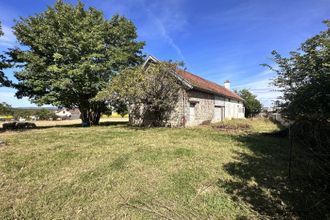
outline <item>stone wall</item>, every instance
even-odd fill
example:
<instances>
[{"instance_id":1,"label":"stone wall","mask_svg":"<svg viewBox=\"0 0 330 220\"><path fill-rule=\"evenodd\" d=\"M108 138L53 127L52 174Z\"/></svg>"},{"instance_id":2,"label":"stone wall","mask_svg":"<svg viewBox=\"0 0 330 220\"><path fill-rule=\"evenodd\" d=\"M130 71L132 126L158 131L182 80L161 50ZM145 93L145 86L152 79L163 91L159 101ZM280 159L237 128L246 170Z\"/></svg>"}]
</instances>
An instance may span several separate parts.
<instances>
[{"instance_id":1,"label":"stone wall","mask_svg":"<svg viewBox=\"0 0 330 220\"><path fill-rule=\"evenodd\" d=\"M226 99L225 102L225 119L242 118L244 118L244 106L242 102L240 101L233 100L229 99Z\"/></svg>"},{"instance_id":2,"label":"stone wall","mask_svg":"<svg viewBox=\"0 0 330 220\"><path fill-rule=\"evenodd\" d=\"M179 92L178 102L177 103L175 109L171 114L170 119L165 126L174 127L194 126L199 124L206 123L215 122L215 105L220 106L224 108L224 119L240 118L244 118L244 110L243 103L239 101L233 100L226 98L216 96L216 97L212 94L207 93L195 90L186 90L182 88ZM139 125L142 121L130 117L130 121L132 124Z\"/></svg>"},{"instance_id":3,"label":"stone wall","mask_svg":"<svg viewBox=\"0 0 330 220\"><path fill-rule=\"evenodd\" d=\"M214 99L214 95L198 91L192 90L191 90L187 92L188 99L187 100L187 111L188 115L186 123L187 126L192 126L197 125L203 123L211 122L214 112L214 105L215 101ZM194 114L189 114L192 109L193 107Z\"/></svg>"},{"instance_id":4,"label":"stone wall","mask_svg":"<svg viewBox=\"0 0 330 220\"><path fill-rule=\"evenodd\" d=\"M168 122L168 126L173 127L191 126L195 126L204 123L215 122L214 118L215 110L215 105L224 107L224 119L240 118L244 118L244 107L242 102L225 98L220 97L210 94L199 91L193 90L187 90L181 89L179 99L176 107L171 116L171 120Z\"/></svg>"},{"instance_id":5,"label":"stone wall","mask_svg":"<svg viewBox=\"0 0 330 220\"><path fill-rule=\"evenodd\" d=\"M183 127L188 116L189 110L189 105L187 95L187 93L185 89L180 89L179 94L178 101L174 110L171 114L170 118L166 125L166 126L171 127ZM134 117L134 115L138 115L143 113L143 107L142 107L134 113L133 112L134 107L132 104L129 109L129 121L131 125L140 126L144 123L142 119L140 118Z\"/></svg>"},{"instance_id":6,"label":"stone wall","mask_svg":"<svg viewBox=\"0 0 330 220\"><path fill-rule=\"evenodd\" d=\"M179 94L178 102L177 103L175 109L172 113L169 121L168 122L168 126L171 127L182 127L185 125L188 115L189 111L188 104L188 98L187 93L185 89L180 89Z\"/></svg>"}]
</instances>

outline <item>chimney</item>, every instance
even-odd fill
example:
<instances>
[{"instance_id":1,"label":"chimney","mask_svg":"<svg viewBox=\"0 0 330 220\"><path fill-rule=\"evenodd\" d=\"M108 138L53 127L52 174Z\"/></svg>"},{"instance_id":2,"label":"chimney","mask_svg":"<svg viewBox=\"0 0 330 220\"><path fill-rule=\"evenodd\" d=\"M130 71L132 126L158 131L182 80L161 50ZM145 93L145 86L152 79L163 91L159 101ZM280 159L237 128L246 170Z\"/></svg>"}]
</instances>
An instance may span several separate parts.
<instances>
[{"instance_id":1,"label":"chimney","mask_svg":"<svg viewBox=\"0 0 330 220\"><path fill-rule=\"evenodd\" d=\"M227 80L224 82L224 87L228 89L229 91L230 89L230 82L231 81Z\"/></svg>"}]
</instances>

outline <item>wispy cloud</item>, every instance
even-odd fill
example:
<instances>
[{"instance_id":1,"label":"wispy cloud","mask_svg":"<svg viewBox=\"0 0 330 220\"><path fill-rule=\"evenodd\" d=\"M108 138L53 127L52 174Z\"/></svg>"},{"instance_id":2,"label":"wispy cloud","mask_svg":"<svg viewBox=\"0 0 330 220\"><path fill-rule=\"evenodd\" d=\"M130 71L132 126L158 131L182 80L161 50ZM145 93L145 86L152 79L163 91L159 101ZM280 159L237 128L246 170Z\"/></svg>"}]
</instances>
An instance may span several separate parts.
<instances>
[{"instance_id":1,"label":"wispy cloud","mask_svg":"<svg viewBox=\"0 0 330 220\"><path fill-rule=\"evenodd\" d=\"M147 10L149 14L154 20L155 21L158 28L160 32L160 34L165 41L175 50L180 57L180 58L184 60L185 59L183 54L180 48L175 42L168 32L165 26L160 19L155 16L151 11L147 9Z\"/></svg>"},{"instance_id":2,"label":"wispy cloud","mask_svg":"<svg viewBox=\"0 0 330 220\"><path fill-rule=\"evenodd\" d=\"M9 47L11 47L15 45L16 43L16 38L14 34L13 33L11 28L3 24L1 24L2 26L2 30L4 34L4 35L0 37L0 46Z\"/></svg>"},{"instance_id":3,"label":"wispy cloud","mask_svg":"<svg viewBox=\"0 0 330 220\"><path fill-rule=\"evenodd\" d=\"M257 73L257 77L259 77L272 76L274 73L275 72L269 69L267 69L263 71L258 74Z\"/></svg>"},{"instance_id":4,"label":"wispy cloud","mask_svg":"<svg viewBox=\"0 0 330 220\"><path fill-rule=\"evenodd\" d=\"M186 24L186 20L181 12L180 7L180 1L169 1L164 4L161 2L155 2L152 4L146 4L148 3L143 4L145 10L151 19L151 23L157 28L161 37L169 46L173 48L182 60L185 60L182 50L171 36L171 33L180 32Z\"/></svg>"},{"instance_id":5,"label":"wispy cloud","mask_svg":"<svg viewBox=\"0 0 330 220\"><path fill-rule=\"evenodd\" d=\"M156 42L168 44L169 48L173 49L180 59L185 60L185 57L183 51L175 40L175 36L184 32L185 27L188 23L182 5L187 0L168 0L164 1L160 0L151 1L143 0L127 0L124 2L109 0L111 1L105 1L100 4L100 8L107 8L106 15L111 16L115 13L119 13L135 20L138 27L139 36L142 40L146 40L150 44Z\"/></svg>"},{"instance_id":6,"label":"wispy cloud","mask_svg":"<svg viewBox=\"0 0 330 220\"><path fill-rule=\"evenodd\" d=\"M15 90L12 89L2 88L0 90L0 102L5 102L14 107L20 107L35 106L35 105L31 103L28 99L29 98L17 99L15 96Z\"/></svg>"},{"instance_id":7,"label":"wispy cloud","mask_svg":"<svg viewBox=\"0 0 330 220\"><path fill-rule=\"evenodd\" d=\"M232 88L238 90L243 89L245 88L250 90L253 94L257 96L257 98L261 101L264 106L270 106L275 101L279 99L277 98L283 94L278 90L278 88L272 85L271 84L271 79L261 79L259 80L258 80L235 86Z\"/></svg>"}]
</instances>

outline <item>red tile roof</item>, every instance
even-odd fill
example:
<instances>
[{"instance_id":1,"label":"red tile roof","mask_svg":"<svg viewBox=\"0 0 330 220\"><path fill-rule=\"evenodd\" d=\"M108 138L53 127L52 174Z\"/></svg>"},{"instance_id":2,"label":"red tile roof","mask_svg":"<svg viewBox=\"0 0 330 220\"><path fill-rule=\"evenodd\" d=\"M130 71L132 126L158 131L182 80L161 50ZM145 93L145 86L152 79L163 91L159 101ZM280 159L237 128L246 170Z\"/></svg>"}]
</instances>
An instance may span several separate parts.
<instances>
[{"instance_id":1,"label":"red tile roof","mask_svg":"<svg viewBox=\"0 0 330 220\"><path fill-rule=\"evenodd\" d=\"M238 100L243 100L242 98L235 93L224 87L215 83L202 78L198 76L181 69L177 69L176 73L193 86L193 88L197 89L214 94L231 98Z\"/></svg>"}]
</instances>

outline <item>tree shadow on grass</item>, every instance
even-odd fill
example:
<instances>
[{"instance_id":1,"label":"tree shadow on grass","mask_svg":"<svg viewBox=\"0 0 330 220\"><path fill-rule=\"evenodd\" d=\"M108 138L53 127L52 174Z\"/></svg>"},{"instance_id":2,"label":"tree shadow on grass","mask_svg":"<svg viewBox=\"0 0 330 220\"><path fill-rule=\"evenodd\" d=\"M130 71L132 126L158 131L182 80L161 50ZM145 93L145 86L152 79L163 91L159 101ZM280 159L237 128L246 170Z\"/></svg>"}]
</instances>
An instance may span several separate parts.
<instances>
[{"instance_id":1,"label":"tree shadow on grass","mask_svg":"<svg viewBox=\"0 0 330 220\"><path fill-rule=\"evenodd\" d=\"M82 124L67 124L63 125L51 125L37 126L36 128L22 129L16 129L6 130L2 128L0 128L0 133L7 131L23 132L29 130L47 129L50 128L79 128L83 127ZM95 127L110 126L124 126L128 125L128 122L126 121L107 121L105 122L100 122L99 125L95 125L91 127L97 126ZM87 126L86 128L88 128Z\"/></svg>"},{"instance_id":2,"label":"tree shadow on grass","mask_svg":"<svg viewBox=\"0 0 330 220\"><path fill-rule=\"evenodd\" d=\"M224 169L234 178L231 180L218 180L218 187L225 190L228 193L232 195L232 199L246 204L263 218L282 219L293 219L297 218L308 219L324 219L327 213L315 213L313 210L313 204L316 201L312 201L305 195L310 192L311 188L310 184L302 182L302 178L294 178L288 179L289 143L287 138L272 137L259 134L251 134L242 136L233 136L233 138L251 151L234 151L234 157L235 161L224 165ZM299 174L303 174L304 170L301 170Z\"/></svg>"}]
</instances>

